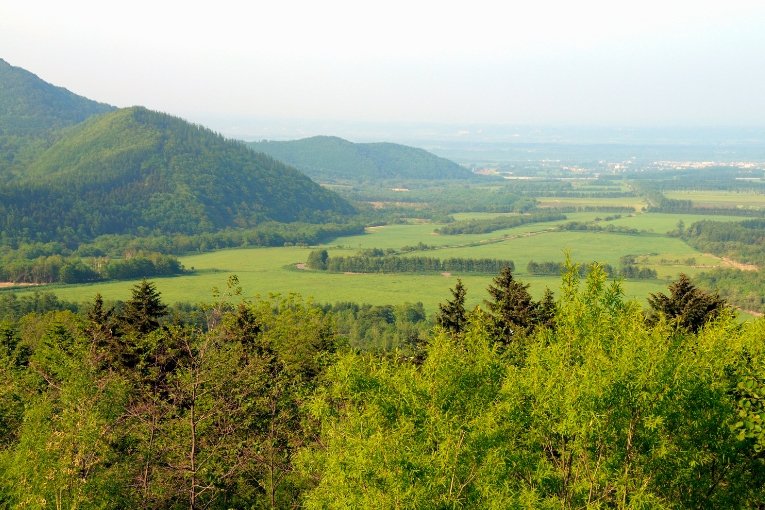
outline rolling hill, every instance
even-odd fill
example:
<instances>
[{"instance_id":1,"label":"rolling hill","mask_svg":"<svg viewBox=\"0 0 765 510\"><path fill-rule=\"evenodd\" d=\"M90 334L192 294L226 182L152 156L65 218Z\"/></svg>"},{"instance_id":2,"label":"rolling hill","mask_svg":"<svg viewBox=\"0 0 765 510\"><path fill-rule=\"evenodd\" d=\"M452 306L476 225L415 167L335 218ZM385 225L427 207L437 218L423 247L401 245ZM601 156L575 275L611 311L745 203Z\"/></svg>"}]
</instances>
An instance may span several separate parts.
<instances>
[{"instance_id":1,"label":"rolling hill","mask_svg":"<svg viewBox=\"0 0 765 510\"><path fill-rule=\"evenodd\" d=\"M354 143L337 137L317 136L309 138L291 141L273 141L251 142L247 144L252 150L268 154L277 159L293 166L315 179L325 181L363 181L393 179L415 180L426 179L466 179L472 176L471 172L453 162L417 148L391 143Z\"/></svg>"},{"instance_id":2,"label":"rolling hill","mask_svg":"<svg viewBox=\"0 0 765 510\"><path fill-rule=\"evenodd\" d=\"M63 131L58 139L35 158L12 184L0 188L0 229L5 237L39 240L82 240L108 233L201 233L229 227L249 227L264 221L324 221L353 213L352 206L332 192L324 189L299 172L263 154L257 154L238 142L228 140L209 130L174 117L134 106L97 116Z\"/></svg>"}]
</instances>

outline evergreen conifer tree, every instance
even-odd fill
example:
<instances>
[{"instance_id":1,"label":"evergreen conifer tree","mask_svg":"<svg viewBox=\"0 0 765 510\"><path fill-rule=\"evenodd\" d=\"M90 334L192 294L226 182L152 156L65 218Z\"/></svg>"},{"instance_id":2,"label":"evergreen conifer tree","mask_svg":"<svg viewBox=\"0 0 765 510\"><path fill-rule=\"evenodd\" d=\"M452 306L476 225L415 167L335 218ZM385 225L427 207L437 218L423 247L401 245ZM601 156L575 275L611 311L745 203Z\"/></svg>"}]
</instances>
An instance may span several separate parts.
<instances>
[{"instance_id":1,"label":"evergreen conifer tree","mask_svg":"<svg viewBox=\"0 0 765 510\"><path fill-rule=\"evenodd\" d=\"M159 319L165 315L167 310L167 306L161 302L160 294L153 283L143 279L140 283L135 286L132 291L132 298L126 302L122 321L128 330L136 332L140 334L146 334L159 328Z\"/></svg>"},{"instance_id":2,"label":"evergreen conifer tree","mask_svg":"<svg viewBox=\"0 0 765 510\"><path fill-rule=\"evenodd\" d=\"M529 284L523 284L515 280L509 267L504 267L487 289L492 299L485 301L495 326L496 334L500 341L508 342L515 336L519 334L527 334L532 331L538 321L538 303L534 302L528 291Z\"/></svg>"},{"instance_id":3,"label":"evergreen conifer tree","mask_svg":"<svg viewBox=\"0 0 765 510\"><path fill-rule=\"evenodd\" d=\"M696 332L707 322L718 316L726 307L727 303L716 294L708 294L701 290L692 283L687 275L681 273L678 279L669 286L669 296L662 293L653 293L647 298L652 312L648 320L654 322L661 313L673 321L680 327Z\"/></svg>"},{"instance_id":4,"label":"evergreen conifer tree","mask_svg":"<svg viewBox=\"0 0 765 510\"><path fill-rule=\"evenodd\" d=\"M458 279L454 289L449 289L453 296L451 301L447 300L446 304L439 304L439 313L436 319L436 324L453 333L458 334L463 331L467 321L465 306L465 299L466 291L460 279Z\"/></svg>"},{"instance_id":5,"label":"evergreen conifer tree","mask_svg":"<svg viewBox=\"0 0 765 510\"><path fill-rule=\"evenodd\" d=\"M556 312L556 306L553 292L548 288L546 288L543 298L538 304L537 316L538 324L549 328L553 328Z\"/></svg>"}]
</instances>

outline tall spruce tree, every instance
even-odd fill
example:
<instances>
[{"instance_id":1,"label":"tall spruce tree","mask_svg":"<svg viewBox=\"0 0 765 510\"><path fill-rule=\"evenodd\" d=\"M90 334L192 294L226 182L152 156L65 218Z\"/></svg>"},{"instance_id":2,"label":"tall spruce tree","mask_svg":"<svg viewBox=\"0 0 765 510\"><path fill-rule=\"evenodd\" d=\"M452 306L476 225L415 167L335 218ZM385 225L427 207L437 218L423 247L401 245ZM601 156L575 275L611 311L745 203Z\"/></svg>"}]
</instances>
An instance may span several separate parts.
<instances>
[{"instance_id":1,"label":"tall spruce tree","mask_svg":"<svg viewBox=\"0 0 765 510\"><path fill-rule=\"evenodd\" d=\"M648 298L648 302L651 309L649 316L649 322L655 322L661 313L681 327L696 332L707 322L717 317L727 306L727 302L716 294L710 294L701 290L692 283L687 275L681 273L678 279L669 286L669 296L662 293L652 293Z\"/></svg>"},{"instance_id":2,"label":"tall spruce tree","mask_svg":"<svg viewBox=\"0 0 765 510\"><path fill-rule=\"evenodd\" d=\"M461 279L458 279L454 289L450 289L453 299L448 301L444 304L439 304L439 313L436 319L436 324L453 333L458 334L462 332L467 322L465 303L466 290L462 283Z\"/></svg>"},{"instance_id":3,"label":"tall spruce tree","mask_svg":"<svg viewBox=\"0 0 765 510\"><path fill-rule=\"evenodd\" d=\"M133 287L131 299L126 302L122 320L126 330L136 332L140 334L146 334L159 328L160 323L159 320L166 314L167 306L161 302L160 294L153 283L143 279L140 283Z\"/></svg>"},{"instance_id":4,"label":"tall spruce tree","mask_svg":"<svg viewBox=\"0 0 765 510\"><path fill-rule=\"evenodd\" d=\"M548 288L546 288L543 298L538 302L537 317L538 325L550 328L554 327L556 308L554 293Z\"/></svg>"},{"instance_id":5,"label":"tall spruce tree","mask_svg":"<svg viewBox=\"0 0 765 510\"><path fill-rule=\"evenodd\" d=\"M529 284L524 284L514 279L511 268L505 266L487 289L492 299L485 300L495 327L495 333L500 341L508 342L515 336L529 334L538 322L538 303L534 302L528 291Z\"/></svg>"}]
</instances>

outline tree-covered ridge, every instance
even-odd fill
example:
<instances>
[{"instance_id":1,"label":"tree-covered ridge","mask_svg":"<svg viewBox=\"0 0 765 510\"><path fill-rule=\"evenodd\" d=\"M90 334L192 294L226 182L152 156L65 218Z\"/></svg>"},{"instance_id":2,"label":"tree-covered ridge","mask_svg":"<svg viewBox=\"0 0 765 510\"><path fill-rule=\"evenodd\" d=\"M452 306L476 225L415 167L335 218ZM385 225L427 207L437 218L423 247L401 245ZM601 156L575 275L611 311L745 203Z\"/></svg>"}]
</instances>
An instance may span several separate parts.
<instances>
[{"instance_id":1,"label":"tree-covered ridge","mask_svg":"<svg viewBox=\"0 0 765 510\"><path fill-rule=\"evenodd\" d=\"M40 135L55 129L76 124L92 116L113 110L112 106L96 102L75 94L64 88L55 86L44 81L35 75L21 68L13 66L0 58L0 135L15 135L19 136Z\"/></svg>"},{"instance_id":2,"label":"tree-covered ridge","mask_svg":"<svg viewBox=\"0 0 765 510\"><path fill-rule=\"evenodd\" d=\"M317 136L300 140L251 142L246 145L256 151L266 153L299 169L314 179L344 181L374 180L387 179L465 179L471 177L471 172L453 162L434 155L422 149L391 143L354 143L337 137Z\"/></svg>"},{"instance_id":3,"label":"tree-covered ridge","mask_svg":"<svg viewBox=\"0 0 765 510\"><path fill-rule=\"evenodd\" d=\"M325 249L311 251L307 260L307 267L311 269L333 272L378 273L411 273L444 272L477 273L488 274L497 273L504 267L514 268L513 260L493 259L473 259L452 257L443 260L435 257L413 256L402 256L386 254L381 250L374 249L356 256L338 256L330 257Z\"/></svg>"},{"instance_id":4,"label":"tree-covered ridge","mask_svg":"<svg viewBox=\"0 0 765 510\"><path fill-rule=\"evenodd\" d=\"M284 222L303 221L324 221L353 213L352 206L332 192L324 189L299 172L265 155L253 153L243 145L180 119L134 106L99 116L70 129L29 167L24 178L0 191L0 227L10 239L80 241L104 234L139 233L177 233L192 234L232 227L251 227L268 220Z\"/></svg>"}]
</instances>

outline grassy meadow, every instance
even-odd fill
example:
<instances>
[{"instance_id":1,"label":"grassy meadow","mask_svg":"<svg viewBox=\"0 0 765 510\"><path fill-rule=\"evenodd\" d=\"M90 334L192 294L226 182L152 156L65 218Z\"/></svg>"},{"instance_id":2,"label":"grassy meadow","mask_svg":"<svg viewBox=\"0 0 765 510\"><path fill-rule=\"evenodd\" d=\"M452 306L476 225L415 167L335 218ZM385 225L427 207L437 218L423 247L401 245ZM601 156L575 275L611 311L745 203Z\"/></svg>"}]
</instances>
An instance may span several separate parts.
<instances>
[{"instance_id":1,"label":"grassy meadow","mask_svg":"<svg viewBox=\"0 0 765 510\"><path fill-rule=\"evenodd\" d=\"M366 234L339 238L324 246L331 256L352 255L364 248L398 249L423 243L433 249L409 253L414 256L485 258L506 258L514 261L518 278L530 284L532 293L539 297L547 286L556 291L560 284L559 278L530 276L525 269L529 261L563 261L566 252L577 262L601 261L618 267L622 255L636 255L640 263L658 270L658 279L624 281L624 289L629 297L643 301L649 293L666 290L667 284L681 272L691 275L723 263L719 258L698 252L679 239L665 235L681 220L687 225L704 217L697 215L641 213L598 223L604 226L608 224L640 229L640 234L580 231L560 231L553 229L559 224L571 221L592 221L604 213L570 213L564 221L533 224L483 234L439 235L433 231L441 225L430 223L413 223L369 228ZM181 262L195 273L171 278L155 278L157 287L166 302L202 302L211 300L213 287L224 288L229 275L236 274L246 295L250 297L295 292L319 302L350 301L377 304L391 304L421 301L429 312L437 311L437 304L450 297L449 290L460 276L468 290L467 301L471 307L488 297L485 290L493 275L389 274L334 274L296 268L315 247L279 247L266 248L232 249L181 257ZM63 285L46 287L65 300L88 301L99 291L107 300L129 298L132 280L84 285ZM456 220L495 217L496 213L468 213L456 215Z\"/></svg>"},{"instance_id":2,"label":"grassy meadow","mask_svg":"<svg viewBox=\"0 0 765 510\"><path fill-rule=\"evenodd\" d=\"M663 192L665 196L670 199L689 200L693 203L694 207L703 208L714 208L719 209L728 208L751 209L760 210L765 209L765 194L753 191L697 190L676 190Z\"/></svg>"},{"instance_id":3,"label":"grassy meadow","mask_svg":"<svg viewBox=\"0 0 765 510\"><path fill-rule=\"evenodd\" d=\"M641 210L648 205L643 198L637 197L590 197L586 198L572 197L541 197L537 198L538 206L542 208L579 207L630 207L637 211Z\"/></svg>"}]
</instances>

